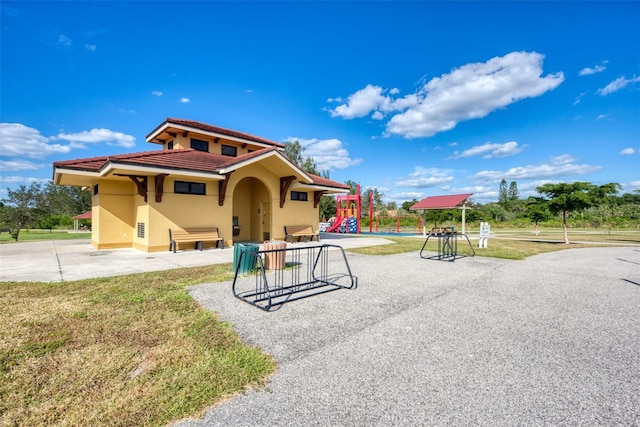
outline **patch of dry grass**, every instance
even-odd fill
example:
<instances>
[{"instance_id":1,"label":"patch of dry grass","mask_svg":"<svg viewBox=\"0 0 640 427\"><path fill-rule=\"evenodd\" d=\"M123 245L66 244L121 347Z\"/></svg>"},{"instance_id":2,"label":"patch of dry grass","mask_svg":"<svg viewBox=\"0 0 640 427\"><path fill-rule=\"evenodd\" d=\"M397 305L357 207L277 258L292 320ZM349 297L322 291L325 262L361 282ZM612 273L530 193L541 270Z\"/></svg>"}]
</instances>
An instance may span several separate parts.
<instances>
[{"instance_id":1,"label":"patch of dry grass","mask_svg":"<svg viewBox=\"0 0 640 427\"><path fill-rule=\"evenodd\" d=\"M0 283L0 425L80 425L129 426L162 425L181 418L200 414L205 408L230 395L260 384L276 369L274 361L258 349L246 346L228 324L219 321L215 314L197 305L184 289L186 285L231 279L231 268L229 264L54 284L38 283Z\"/></svg>"},{"instance_id":2,"label":"patch of dry grass","mask_svg":"<svg viewBox=\"0 0 640 427\"><path fill-rule=\"evenodd\" d=\"M554 235L552 239L546 240L548 236L533 236L524 238L520 235L517 239L489 238L488 248L479 249L477 240L471 240L476 256L482 256L518 260L542 253L580 247L609 246L616 243L640 243L631 237L618 241L613 241L605 235L590 235L588 239L580 240L571 238L572 243L566 246L562 240L562 236ZM371 255L387 255L406 252L420 251L424 243L425 238L411 237L384 237L394 242L394 244L353 249L348 250L357 253ZM460 239L458 243L458 254L463 255L471 255L472 251L467 241ZM424 251L437 252L437 242L436 238L430 238Z\"/></svg>"}]
</instances>

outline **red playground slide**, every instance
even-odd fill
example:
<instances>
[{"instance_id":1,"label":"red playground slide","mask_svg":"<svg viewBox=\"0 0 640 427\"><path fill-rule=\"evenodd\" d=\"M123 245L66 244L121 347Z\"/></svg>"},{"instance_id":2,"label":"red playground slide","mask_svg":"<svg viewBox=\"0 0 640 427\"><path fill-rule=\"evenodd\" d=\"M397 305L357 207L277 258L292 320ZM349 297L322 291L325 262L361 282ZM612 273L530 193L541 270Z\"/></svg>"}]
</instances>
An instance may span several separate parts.
<instances>
[{"instance_id":1,"label":"red playground slide","mask_svg":"<svg viewBox=\"0 0 640 427\"><path fill-rule=\"evenodd\" d=\"M335 232L340 226L343 220L343 218L339 216L337 216L335 222L325 231L328 232Z\"/></svg>"}]
</instances>

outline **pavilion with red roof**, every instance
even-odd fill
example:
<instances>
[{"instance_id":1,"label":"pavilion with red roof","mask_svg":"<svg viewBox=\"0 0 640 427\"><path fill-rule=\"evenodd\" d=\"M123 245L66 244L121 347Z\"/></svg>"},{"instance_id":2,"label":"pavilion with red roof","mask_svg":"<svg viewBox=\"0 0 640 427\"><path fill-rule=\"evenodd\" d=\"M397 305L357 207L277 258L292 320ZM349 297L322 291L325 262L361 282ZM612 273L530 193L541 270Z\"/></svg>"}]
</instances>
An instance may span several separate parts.
<instances>
[{"instance_id":1,"label":"pavilion with red roof","mask_svg":"<svg viewBox=\"0 0 640 427\"><path fill-rule=\"evenodd\" d=\"M424 213L428 210L434 210L453 209L458 208L462 209L462 233L465 234L466 226L466 214L467 200L471 197L473 193L466 193L464 194L460 194L436 196L430 196L423 199L410 207L411 210L420 211ZM426 234L426 226L423 229L423 234ZM426 225L426 218L423 219Z\"/></svg>"}]
</instances>

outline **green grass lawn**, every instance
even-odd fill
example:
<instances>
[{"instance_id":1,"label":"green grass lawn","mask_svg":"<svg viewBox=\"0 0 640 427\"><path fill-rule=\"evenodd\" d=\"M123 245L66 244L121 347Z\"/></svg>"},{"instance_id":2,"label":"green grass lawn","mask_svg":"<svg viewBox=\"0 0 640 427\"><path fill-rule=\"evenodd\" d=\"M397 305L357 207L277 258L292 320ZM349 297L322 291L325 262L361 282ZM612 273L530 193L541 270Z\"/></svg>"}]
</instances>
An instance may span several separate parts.
<instances>
[{"instance_id":1,"label":"green grass lawn","mask_svg":"<svg viewBox=\"0 0 640 427\"><path fill-rule=\"evenodd\" d=\"M31 230L21 230L18 236L18 242L44 240L59 240L82 239L91 239L91 232L80 232L76 233L63 230L37 230L33 229ZM2 232L0 235L0 244L9 243L14 243L15 241L8 232Z\"/></svg>"},{"instance_id":2,"label":"green grass lawn","mask_svg":"<svg viewBox=\"0 0 640 427\"><path fill-rule=\"evenodd\" d=\"M215 314L199 306L183 287L193 284L232 279L231 264L211 266L61 283L0 283L0 426L14 425L157 426L187 417L201 415L206 408L233 394L261 384L275 371L275 361L259 349L245 345L229 324L220 321Z\"/></svg>"}]
</instances>

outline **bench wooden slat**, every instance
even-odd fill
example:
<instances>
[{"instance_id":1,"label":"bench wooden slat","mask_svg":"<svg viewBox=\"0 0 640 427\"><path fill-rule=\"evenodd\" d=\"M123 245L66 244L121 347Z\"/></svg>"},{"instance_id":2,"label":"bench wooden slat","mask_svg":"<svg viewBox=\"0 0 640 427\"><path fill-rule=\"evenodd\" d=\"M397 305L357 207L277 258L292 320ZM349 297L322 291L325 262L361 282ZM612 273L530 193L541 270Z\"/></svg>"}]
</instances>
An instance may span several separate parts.
<instances>
[{"instance_id":1,"label":"bench wooden slat","mask_svg":"<svg viewBox=\"0 0 640 427\"><path fill-rule=\"evenodd\" d=\"M203 242L208 241L215 241L217 246L219 241L221 244L221 248L224 249L224 241L219 234L218 228L192 228L190 229L169 229L170 245L170 249L175 253L176 251L177 243L194 242L197 248L198 246L202 251Z\"/></svg>"},{"instance_id":2,"label":"bench wooden slat","mask_svg":"<svg viewBox=\"0 0 640 427\"><path fill-rule=\"evenodd\" d=\"M293 238L298 236L298 242L304 237L306 242L306 238L309 237L311 242L315 236L317 241L319 241L319 233L313 231L313 227L309 225L295 225L291 226L285 226L285 240L288 238L293 244Z\"/></svg>"}]
</instances>

